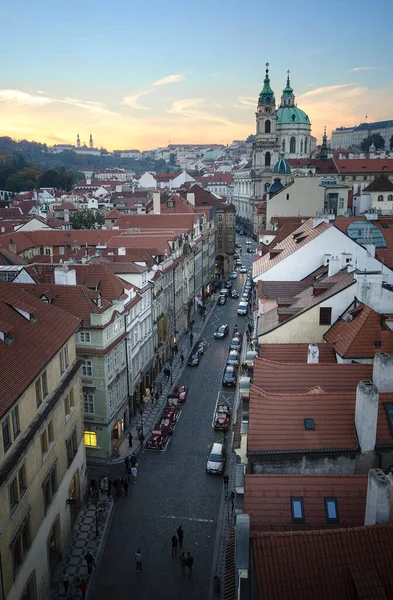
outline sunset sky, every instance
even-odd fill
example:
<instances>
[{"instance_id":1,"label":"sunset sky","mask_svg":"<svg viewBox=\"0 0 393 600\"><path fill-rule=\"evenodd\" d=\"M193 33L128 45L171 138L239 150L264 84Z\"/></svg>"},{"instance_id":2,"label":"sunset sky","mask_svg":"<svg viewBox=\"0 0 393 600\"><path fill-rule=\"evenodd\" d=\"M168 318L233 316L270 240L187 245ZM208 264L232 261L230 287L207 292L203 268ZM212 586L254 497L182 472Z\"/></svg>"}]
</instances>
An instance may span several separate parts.
<instances>
[{"instance_id":1,"label":"sunset sky","mask_svg":"<svg viewBox=\"0 0 393 600\"><path fill-rule=\"evenodd\" d=\"M130 0L70 0L66 2L43 0L1 0L0 11L2 26L0 104L0 135L49 143L75 143L77 131L86 143L92 131L95 145L109 150L130 148L149 149L173 143L230 143L234 139L243 139L255 130L255 106L263 82L266 60L270 63L271 84L278 102L285 84L287 68L291 70L291 81L299 107L309 114L313 134L320 140L325 124L329 133L334 127L357 125L368 117L368 121L393 119L393 45L391 35L393 3L387 0L331 0L328 4L315 0L268 3L255 0L202 0L195 2L152 0L145 2Z\"/></svg>"}]
</instances>

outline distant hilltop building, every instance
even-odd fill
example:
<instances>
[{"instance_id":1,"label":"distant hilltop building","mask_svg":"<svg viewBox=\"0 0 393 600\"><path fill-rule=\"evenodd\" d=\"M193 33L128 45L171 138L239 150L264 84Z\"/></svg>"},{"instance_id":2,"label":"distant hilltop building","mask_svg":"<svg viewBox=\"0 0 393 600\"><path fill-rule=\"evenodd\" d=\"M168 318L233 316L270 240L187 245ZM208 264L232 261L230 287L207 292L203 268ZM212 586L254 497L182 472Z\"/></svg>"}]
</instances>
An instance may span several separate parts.
<instances>
[{"instance_id":1,"label":"distant hilltop building","mask_svg":"<svg viewBox=\"0 0 393 600\"><path fill-rule=\"evenodd\" d=\"M349 148L352 146L359 146L364 139L373 134L379 134L385 139L385 149L389 151L390 139L393 134L393 120L388 120L386 121L375 122L371 123L365 122L353 127L340 127L332 132L331 141L331 148Z\"/></svg>"},{"instance_id":2,"label":"distant hilltop building","mask_svg":"<svg viewBox=\"0 0 393 600\"><path fill-rule=\"evenodd\" d=\"M84 142L81 146L79 133L78 132L77 137L76 145L75 146L67 144L59 144L52 146L51 151L53 153L60 153L66 150L71 150L78 154L83 154L93 156L101 156L101 150L95 147L94 146L92 134L90 132L89 145L88 147Z\"/></svg>"}]
</instances>

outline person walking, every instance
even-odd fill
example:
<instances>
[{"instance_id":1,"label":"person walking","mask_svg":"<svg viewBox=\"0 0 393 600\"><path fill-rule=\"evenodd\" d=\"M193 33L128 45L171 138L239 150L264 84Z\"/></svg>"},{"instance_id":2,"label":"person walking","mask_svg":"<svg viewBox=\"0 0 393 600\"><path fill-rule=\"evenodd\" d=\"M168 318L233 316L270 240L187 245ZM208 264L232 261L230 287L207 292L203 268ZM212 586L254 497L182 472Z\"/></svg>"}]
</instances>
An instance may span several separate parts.
<instances>
[{"instance_id":1,"label":"person walking","mask_svg":"<svg viewBox=\"0 0 393 600\"><path fill-rule=\"evenodd\" d=\"M133 484L137 483L136 482L137 474L137 467L135 466L134 465L131 469L131 476Z\"/></svg>"},{"instance_id":2,"label":"person walking","mask_svg":"<svg viewBox=\"0 0 393 600\"><path fill-rule=\"evenodd\" d=\"M135 552L136 570L137 571L142 571L142 554L140 549L138 548L136 552Z\"/></svg>"},{"instance_id":3,"label":"person walking","mask_svg":"<svg viewBox=\"0 0 393 600\"><path fill-rule=\"evenodd\" d=\"M157 390L155 393L155 399L156 403L158 402L160 395L159 391Z\"/></svg>"},{"instance_id":4,"label":"person walking","mask_svg":"<svg viewBox=\"0 0 393 600\"><path fill-rule=\"evenodd\" d=\"M64 568L62 579L64 589L65 593L67 593L69 588L69 576L68 572Z\"/></svg>"},{"instance_id":5,"label":"person walking","mask_svg":"<svg viewBox=\"0 0 393 600\"><path fill-rule=\"evenodd\" d=\"M194 336L192 332L191 332L189 337L190 339L190 346L192 346L194 340Z\"/></svg>"},{"instance_id":6,"label":"person walking","mask_svg":"<svg viewBox=\"0 0 393 600\"><path fill-rule=\"evenodd\" d=\"M186 574L186 556L184 552L183 552L180 557L179 561L180 561L181 568L181 572L182 576L185 576Z\"/></svg>"},{"instance_id":7,"label":"person walking","mask_svg":"<svg viewBox=\"0 0 393 600\"><path fill-rule=\"evenodd\" d=\"M180 549L181 548L182 548L183 543L183 539L184 533L181 525L177 529L177 534L179 542Z\"/></svg>"},{"instance_id":8,"label":"person walking","mask_svg":"<svg viewBox=\"0 0 393 600\"><path fill-rule=\"evenodd\" d=\"M188 570L188 575L190 576L192 575L193 565L194 560L190 552L187 552L186 559L186 563Z\"/></svg>"},{"instance_id":9,"label":"person walking","mask_svg":"<svg viewBox=\"0 0 393 600\"><path fill-rule=\"evenodd\" d=\"M223 478L224 489L226 496L228 492L229 478L229 477L226 473Z\"/></svg>"},{"instance_id":10,"label":"person walking","mask_svg":"<svg viewBox=\"0 0 393 600\"><path fill-rule=\"evenodd\" d=\"M134 452L131 456L130 463L131 461L131 467L135 467L137 463L137 458Z\"/></svg>"},{"instance_id":11,"label":"person walking","mask_svg":"<svg viewBox=\"0 0 393 600\"><path fill-rule=\"evenodd\" d=\"M90 552L89 550L84 557L86 561L88 569L88 574L91 574L93 566L96 567L94 558Z\"/></svg>"},{"instance_id":12,"label":"person walking","mask_svg":"<svg viewBox=\"0 0 393 600\"><path fill-rule=\"evenodd\" d=\"M129 486L127 478L125 478L123 482L124 492L125 490L125 496L128 496L128 488Z\"/></svg>"},{"instance_id":13,"label":"person walking","mask_svg":"<svg viewBox=\"0 0 393 600\"><path fill-rule=\"evenodd\" d=\"M178 540L176 535L173 535L172 538L171 543L172 541L172 557L176 555L177 553Z\"/></svg>"},{"instance_id":14,"label":"person walking","mask_svg":"<svg viewBox=\"0 0 393 600\"><path fill-rule=\"evenodd\" d=\"M181 353L180 358L181 362L181 366L183 366L185 358L183 353Z\"/></svg>"},{"instance_id":15,"label":"person walking","mask_svg":"<svg viewBox=\"0 0 393 600\"><path fill-rule=\"evenodd\" d=\"M130 460L128 456L127 455L124 461L125 467L125 473L128 474Z\"/></svg>"},{"instance_id":16,"label":"person walking","mask_svg":"<svg viewBox=\"0 0 393 600\"><path fill-rule=\"evenodd\" d=\"M129 448L132 448L132 439L133 439L131 431L130 431L128 435Z\"/></svg>"},{"instance_id":17,"label":"person walking","mask_svg":"<svg viewBox=\"0 0 393 600\"><path fill-rule=\"evenodd\" d=\"M86 595L87 583L85 579L82 579L79 585L79 587L81 594L82 598L85 599L86 597Z\"/></svg>"}]
</instances>

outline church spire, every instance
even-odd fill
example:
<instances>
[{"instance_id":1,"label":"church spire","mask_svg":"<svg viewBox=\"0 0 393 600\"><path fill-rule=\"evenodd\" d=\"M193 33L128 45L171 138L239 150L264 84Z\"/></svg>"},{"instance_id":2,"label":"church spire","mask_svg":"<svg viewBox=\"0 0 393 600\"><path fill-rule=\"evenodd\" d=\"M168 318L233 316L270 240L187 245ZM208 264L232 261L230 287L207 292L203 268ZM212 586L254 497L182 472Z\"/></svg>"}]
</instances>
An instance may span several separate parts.
<instances>
[{"instance_id":1,"label":"church spire","mask_svg":"<svg viewBox=\"0 0 393 600\"><path fill-rule=\"evenodd\" d=\"M80 140L79 131L77 134L77 144L76 144L79 149L81 145Z\"/></svg>"},{"instance_id":2,"label":"church spire","mask_svg":"<svg viewBox=\"0 0 393 600\"><path fill-rule=\"evenodd\" d=\"M283 93L281 99L281 107L287 107L294 106L295 97L293 91L293 89L290 84L290 71L288 68L287 73L287 77L286 86L283 91Z\"/></svg>"},{"instance_id":3,"label":"church spire","mask_svg":"<svg viewBox=\"0 0 393 600\"><path fill-rule=\"evenodd\" d=\"M269 63L266 63L266 70L263 88L259 96L258 106L265 105L274 105L275 103L274 93L270 85L269 70Z\"/></svg>"},{"instance_id":4,"label":"church spire","mask_svg":"<svg viewBox=\"0 0 393 600\"><path fill-rule=\"evenodd\" d=\"M326 125L324 128L324 134L322 139L322 143L320 153L320 160L327 160L328 158L328 150L326 130Z\"/></svg>"},{"instance_id":5,"label":"church spire","mask_svg":"<svg viewBox=\"0 0 393 600\"><path fill-rule=\"evenodd\" d=\"M93 140L92 135L90 132L89 147L92 148L93 148Z\"/></svg>"}]
</instances>

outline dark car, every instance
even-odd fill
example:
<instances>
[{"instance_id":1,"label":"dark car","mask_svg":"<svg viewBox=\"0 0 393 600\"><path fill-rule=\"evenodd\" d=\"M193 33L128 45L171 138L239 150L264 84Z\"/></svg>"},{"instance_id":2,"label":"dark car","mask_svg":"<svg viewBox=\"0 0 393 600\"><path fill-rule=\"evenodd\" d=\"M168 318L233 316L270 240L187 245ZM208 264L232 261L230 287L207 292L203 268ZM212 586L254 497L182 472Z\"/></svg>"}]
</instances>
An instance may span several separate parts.
<instances>
[{"instance_id":1,"label":"dark car","mask_svg":"<svg viewBox=\"0 0 393 600\"><path fill-rule=\"evenodd\" d=\"M234 289L232 289L231 292L231 298L239 298L239 293Z\"/></svg>"},{"instance_id":2,"label":"dark car","mask_svg":"<svg viewBox=\"0 0 393 600\"><path fill-rule=\"evenodd\" d=\"M180 403L183 403L186 399L188 392L188 386L183 384L178 384L174 389L171 395L169 396L178 398Z\"/></svg>"},{"instance_id":3,"label":"dark car","mask_svg":"<svg viewBox=\"0 0 393 600\"><path fill-rule=\"evenodd\" d=\"M214 333L214 337L220 339L220 338L224 338L229 332L229 328L227 324L224 324L217 328L217 329Z\"/></svg>"},{"instance_id":4,"label":"dark car","mask_svg":"<svg viewBox=\"0 0 393 600\"><path fill-rule=\"evenodd\" d=\"M229 278L225 283L225 286L223 286L227 289L231 289L232 287L232 282Z\"/></svg>"},{"instance_id":5,"label":"dark car","mask_svg":"<svg viewBox=\"0 0 393 600\"><path fill-rule=\"evenodd\" d=\"M222 305L221 306L226 304L227 298L224 296L220 295L220 296L217 303L218 305Z\"/></svg>"},{"instance_id":6,"label":"dark car","mask_svg":"<svg viewBox=\"0 0 393 600\"><path fill-rule=\"evenodd\" d=\"M241 244L237 243L235 245L236 248L242 248Z\"/></svg>"},{"instance_id":7,"label":"dark car","mask_svg":"<svg viewBox=\"0 0 393 600\"><path fill-rule=\"evenodd\" d=\"M200 355L198 352L194 352L192 353L191 353L188 359L188 365L194 367L199 365L200 359Z\"/></svg>"},{"instance_id":8,"label":"dark car","mask_svg":"<svg viewBox=\"0 0 393 600\"><path fill-rule=\"evenodd\" d=\"M204 354L206 349L207 349L207 343L203 340L199 340L195 345L193 349L192 354L197 353L200 355L202 355Z\"/></svg>"},{"instance_id":9,"label":"dark car","mask_svg":"<svg viewBox=\"0 0 393 600\"><path fill-rule=\"evenodd\" d=\"M236 385L237 380L236 375L236 370L234 366L232 366L228 365L225 370L222 382L223 386L231 387L235 387Z\"/></svg>"},{"instance_id":10,"label":"dark car","mask_svg":"<svg viewBox=\"0 0 393 600\"><path fill-rule=\"evenodd\" d=\"M247 247L246 252L250 254L254 254L255 252L256 251L252 248Z\"/></svg>"}]
</instances>

